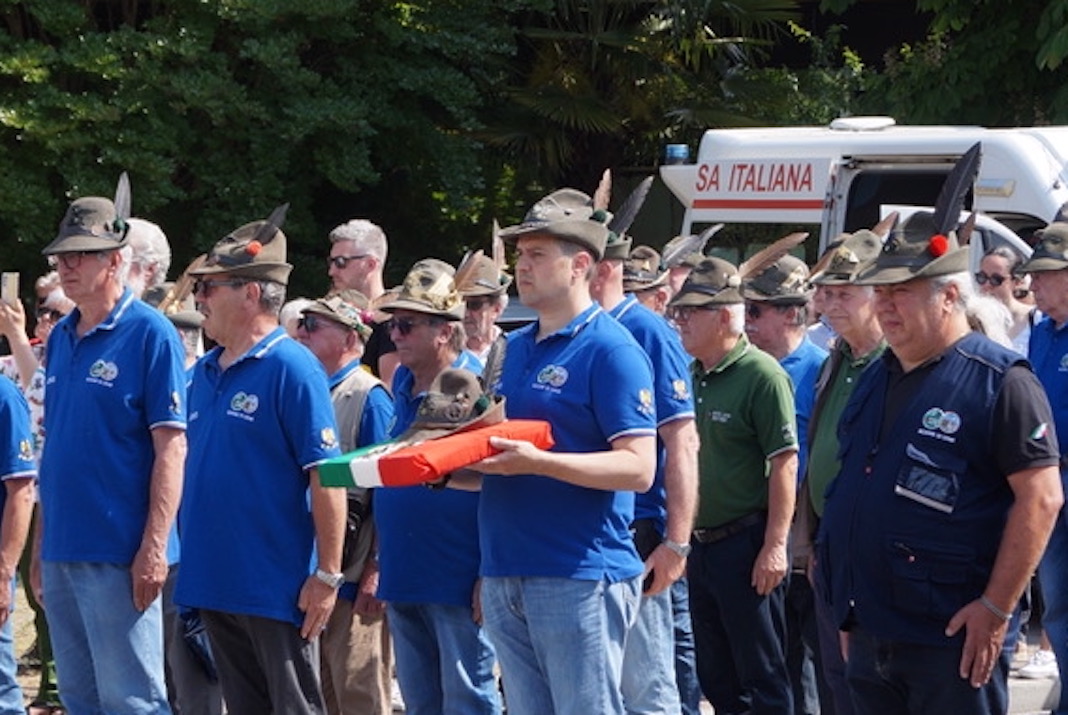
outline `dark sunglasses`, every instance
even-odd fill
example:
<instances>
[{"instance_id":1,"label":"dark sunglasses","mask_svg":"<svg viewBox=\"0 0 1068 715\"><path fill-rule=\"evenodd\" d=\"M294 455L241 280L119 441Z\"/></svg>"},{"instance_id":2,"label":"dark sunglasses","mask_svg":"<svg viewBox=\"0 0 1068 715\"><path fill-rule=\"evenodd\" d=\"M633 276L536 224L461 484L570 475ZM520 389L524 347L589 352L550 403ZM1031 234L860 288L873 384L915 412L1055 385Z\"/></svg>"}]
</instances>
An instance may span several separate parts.
<instances>
[{"instance_id":1,"label":"dark sunglasses","mask_svg":"<svg viewBox=\"0 0 1068 715\"><path fill-rule=\"evenodd\" d=\"M316 331L334 321L311 314L305 314L300 317L297 322L297 327L303 329L310 334ZM340 327L340 324L334 323Z\"/></svg>"},{"instance_id":2,"label":"dark sunglasses","mask_svg":"<svg viewBox=\"0 0 1068 715\"><path fill-rule=\"evenodd\" d=\"M328 264L339 269L344 269L350 261L362 259L368 257L369 254L361 254L359 255L352 255L344 256L346 255L333 256L328 258Z\"/></svg>"},{"instance_id":3,"label":"dark sunglasses","mask_svg":"<svg viewBox=\"0 0 1068 715\"><path fill-rule=\"evenodd\" d=\"M472 298L465 301L465 306L466 310L477 312L488 306L494 304L491 298Z\"/></svg>"},{"instance_id":4,"label":"dark sunglasses","mask_svg":"<svg viewBox=\"0 0 1068 715\"><path fill-rule=\"evenodd\" d=\"M441 321L430 318L421 319L405 318L393 318L388 321L387 326L389 331L397 331L401 336L408 336L417 325L432 325Z\"/></svg>"},{"instance_id":5,"label":"dark sunglasses","mask_svg":"<svg viewBox=\"0 0 1068 715\"><path fill-rule=\"evenodd\" d=\"M236 287L247 285L250 281L239 279L220 280L200 279L196 279L193 283L193 293L202 295L208 298L214 288L223 286Z\"/></svg>"},{"instance_id":6,"label":"dark sunglasses","mask_svg":"<svg viewBox=\"0 0 1068 715\"><path fill-rule=\"evenodd\" d=\"M996 274L987 274L981 271L977 271L974 276L976 281L979 285L983 285L989 282L992 286L997 287L1001 285L1006 281L1009 280L1009 277Z\"/></svg>"},{"instance_id":7,"label":"dark sunglasses","mask_svg":"<svg viewBox=\"0 0 1068 715\"><path fill-rule=\"evenodd\" d=\"M37 320L43 320L47 319L53 322L58 321L64 317L64 313L53 309L45 308L41 308L36 311L35 315Z\"/></svg>"}]
</instances>

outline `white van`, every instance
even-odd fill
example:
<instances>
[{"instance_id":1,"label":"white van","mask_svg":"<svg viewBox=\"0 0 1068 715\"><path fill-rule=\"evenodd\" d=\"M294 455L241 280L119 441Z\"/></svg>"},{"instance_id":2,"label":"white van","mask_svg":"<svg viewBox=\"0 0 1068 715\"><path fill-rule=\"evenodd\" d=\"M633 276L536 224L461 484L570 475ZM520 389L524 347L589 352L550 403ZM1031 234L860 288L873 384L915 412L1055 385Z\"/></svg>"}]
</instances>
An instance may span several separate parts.
<instances>
[{"instance_id":1,"label":"white van","mask_svg":"<svg viewBox=\"0 0 1068 715\"><path fill-rule=\"evenodd\" d=\"M948 172L967 149L981 141L982 158L979 176L964 206L1007 226L1006 236L1014 232L1023 236L1051 222L1068 199L1068 127L990 129L974 126L898 126L890 117L856 117L836 120L826 127L788 127L706 130L694 163L662 165L661 177L685 208L680 234L698 233L706 224L761 223L818 225L821 249L838 234L872 226L879 221L883 205L933 206ZM988 235L997 235L1001 229L982 232L985 250Z\"/></svg>"}]
</instances>

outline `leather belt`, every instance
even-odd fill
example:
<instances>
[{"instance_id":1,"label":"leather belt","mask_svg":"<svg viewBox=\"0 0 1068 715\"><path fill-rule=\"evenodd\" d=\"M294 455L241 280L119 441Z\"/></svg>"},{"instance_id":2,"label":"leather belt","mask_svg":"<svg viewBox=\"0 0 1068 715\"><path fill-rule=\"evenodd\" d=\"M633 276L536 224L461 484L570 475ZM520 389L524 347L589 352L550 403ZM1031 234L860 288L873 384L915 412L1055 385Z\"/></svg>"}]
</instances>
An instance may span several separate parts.
<instances>
[{"instance_id":1,"label":"leather belt","mask_svg":"<svg viewBox=\"0 0 1068 715\"><path fill-rule=\"evenodd\" d=\"M713 544L737 534L751 527L766 521L766 512L755 512L714 528L699 528L694 530L692 534L694 541L703 544Z\"/></svg>"}]
</instances>

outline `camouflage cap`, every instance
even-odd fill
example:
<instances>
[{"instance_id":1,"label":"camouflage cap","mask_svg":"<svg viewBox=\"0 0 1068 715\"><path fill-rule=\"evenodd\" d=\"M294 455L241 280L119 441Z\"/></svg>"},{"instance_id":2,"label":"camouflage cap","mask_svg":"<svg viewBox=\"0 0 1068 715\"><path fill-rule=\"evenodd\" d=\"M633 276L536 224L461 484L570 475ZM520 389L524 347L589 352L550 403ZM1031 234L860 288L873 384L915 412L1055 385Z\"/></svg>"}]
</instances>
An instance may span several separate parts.
<instances>
[{"instance_id":1,"label":"camouflage cap","mask_svg":"<svg viewBox=\"0 0 1068 715\"><path fill-rule=\"evenodd\" d=\"M373 331L368 312L369 302L363 294L355 290L347 289L316 300L302 310L302 314L315 313L351 329L355 332L366 342L370 337Z\"/></svg>"},{"instance_id":2,"label":"camouflage cap","mask_svg":"<svg viewBox=\"0 0 1068 715\"><path fill-rule=\"evenodd\" d=\"M808 284L809 270L804 261L792 255L788 254L781 257L761 272L745 281L742 288L742 294L746 300L782 305L795 305L807 303L812 291Z\"/></svg>"},{"instance_id":3,"label":"camouflage cap","mask_svg":"<svg viewBox=\"0 0 1068 715\"><path fill-rule=\"evenodd\" d=\"M452 266L438 259L423 259L414 264L405 278L396 297L379 308L383 311L388 312L404 309L441 317L451 320L462 320L464 313L464 303L454 283L453 277L455 272Z\"/></svg>"},{"instance_id":4,"label":"camouflage cap","mask_svg":"<svg viewBox=\"0 0 1068 715\"><path fill-rule=\"evenodd\" d=\"M126 221L118 216L113 200L102 197L91 196L79 198L70 203L64 217L59 226L56 238L41 251L43 255L88 251L104 251L122 248L127 244L129 227Z\"/></svg>"},{"instance_id":5,"label":"camouflage cap","mask_svg":"<svg viewBox=\"0 0 1068 715\"><path fill-rule=\"evenodd\" d=\"M271 281L286 285L293 266L286 262L286 237L280 227L284 220L287 204L277 208L268 219L245 224L218 241L209 252L202 266L188 272L192 276L198 276L222 273L231 273L242 278Z\"/></svg>"},{"instance_id":6,"label":"camouflage cap","mask_svg":"<svg viewBox=\"0 0 1068 715\"><path fill-rule=\"evenodd\" d=\"M576 189L564 188L555 191L537 202L528 212L520 224L503 229L500 233L501 239L514 244L521 237L540 234L575 244L591 252L596 260L602 260L610 233L606 225L608 218L606 212L594 211L592 197Z\"/></svg>"},{"instance_id":7,"label":"camouflage cap","mask_svg":"<svg viewBox=\"0 0 1068 715\"><path fill-rule=\"evenodd\" d=\"M668 273L666 269L661 263L661 255L654 249L644 244L634 247L623 266L623 287L626 292L635 292L653 288L665 284L668 278Z\"/></svg>"},{"instance_id":8,"label":"camouflage cap","mask_svg":"<svg viewBox=\"0 0 1068 715\"><path fill-rule=\"evenodd\" d=\"M1060 270L1068 267L1068 223L1060 222L1055 222L1034 233L1038 241L1030 258L1017 270L1021 273L1029 273Z\"/></svg>"},{"instance_id":9,"label":"camouflage cap","mask_svg":"<svg viewBox=\"0 0 1068 715\"><path fill-rule=\"evenodd\" d=\"M948 235L936 233L932 212L919 211L908 218L904 224L895 229L874 260L860 270L854 281L858 285L874 285L903 283L914 279L933 277L962 272L968 269L968 246L960 247L955 232L950 231Z\"/></svg>"},{"instance_id":10,"label":"camouflage cap","mask_svg":"<svg viewBox=\"0 0 1068 715\"><path fill-rule=\"evenodd\" d=\"M741 292L741 278L737 268L729 262L717 257L707 257L695 266L675 297L670 301L669 306L699 306L717 304L724 305L744 303L744 299Z\"/></svg>"},{"instance_id":11,"label":"camouflage cap","mask_svg":"<svg viewBox=\"0 0 1068 715\"><path fill-rule=\"evenodd\" d=\"M512 277L498 268L493 259L480 251L470 257L471 265L461 272L465 274L462 284L457 286L457 290L462 297L495 296L504 293L512 282Z\"/></svg>"}]
</instances>

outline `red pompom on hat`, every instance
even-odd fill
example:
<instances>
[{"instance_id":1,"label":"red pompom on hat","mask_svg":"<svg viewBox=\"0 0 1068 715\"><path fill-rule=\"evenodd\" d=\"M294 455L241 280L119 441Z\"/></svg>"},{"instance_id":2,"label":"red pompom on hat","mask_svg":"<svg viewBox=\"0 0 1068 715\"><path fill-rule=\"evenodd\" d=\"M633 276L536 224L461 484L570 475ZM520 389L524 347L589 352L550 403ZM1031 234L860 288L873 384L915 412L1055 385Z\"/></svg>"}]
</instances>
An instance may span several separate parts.
<instances>
[{"instance_id":1,"label":"red pompom on hat","mask_svg":"<svg viewBox=\"0 0 1068 715\"><path fill-rule=\"evenodd\" d=\"M245 252L249 255L254 256L258 255L262 249L262 244L256 240L251 240L245 248Z\"/></svg>"},{"instance_id":2,"label":"red pompom on hat","mask_svg":"<svg viewBox=\"0 0 1068 715\"><path fill-rule=\"evenodd\" d=\"M942 234L936 234L930 239L928 249L929 253L936 258L940 257L946 254L949 249L949 242L947 237Z\"/></svg>"}]
</instances>

